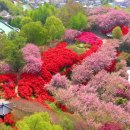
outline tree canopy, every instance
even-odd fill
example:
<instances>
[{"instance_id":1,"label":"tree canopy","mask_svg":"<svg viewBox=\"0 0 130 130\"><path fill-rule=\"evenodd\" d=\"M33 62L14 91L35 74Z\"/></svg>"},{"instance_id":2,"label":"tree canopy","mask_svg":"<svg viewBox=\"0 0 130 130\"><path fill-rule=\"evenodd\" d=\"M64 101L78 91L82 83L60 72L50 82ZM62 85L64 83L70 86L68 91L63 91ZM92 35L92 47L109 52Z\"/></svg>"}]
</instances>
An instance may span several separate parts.
<instances>
[{"instance_id":1,"label":"tree canopy","mask_svg":"<svg viewBox=\"0 0 130 130\"><path fill-rule=\"evenodd\" d=\"M21 29L21 33L20 31L21 36L26 37L27 38L27 42L32 43L34 43L40 45L44 44L46 41L45 35L46 33L46 29L42 26L41 22L32 22L25 24Z\"/></svg>"},{"instance_id":2,"label":"tree canopy","mask_svg":"<svg viewBox=\"0 0 130 130\"><path fill-rule=\"evenodd\" d=\"M48 17L45 23L45 28L47 29L47 33L49 38L49 40L59 39L64 33L65 28L61 20L58 18L54 16L49 16L51 17Z\"/></svg>"},{"instance_id":3,"label":"tree canopy","mask_svg":"<svg viewBox=\"0 0 130 130\"><path fill-rule=\"evenodd\" d=\"M69 24L70 28L71 28L79 30L81 30L85 28L86 28L87 22L87 17L81 12L80 12L74 16L72 16L72 18L70 20L70 26Z\"/></svg>"}]
</instances>

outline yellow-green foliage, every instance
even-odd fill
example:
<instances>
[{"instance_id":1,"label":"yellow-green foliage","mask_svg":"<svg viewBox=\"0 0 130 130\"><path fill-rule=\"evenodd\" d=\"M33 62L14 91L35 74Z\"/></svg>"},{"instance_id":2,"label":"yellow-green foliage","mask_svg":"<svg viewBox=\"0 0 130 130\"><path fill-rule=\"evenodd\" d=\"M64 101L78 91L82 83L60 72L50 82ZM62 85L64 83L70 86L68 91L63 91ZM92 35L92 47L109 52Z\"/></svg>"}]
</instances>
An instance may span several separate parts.
<instances>
[{"instance_id":1,"label":"yellow-green foliage","mask_svg":"<svg viewBox=\"0 0 130 130\"><path fill-rule=\"evenodd\" d=\"M127 103L128 100L126 99L127 98L117 97L115 101L116 104L119 105Z\"/></svg>"},{"instance_id":2,"label":"yellow-green foliage","mask_svg":"<svg viewBox=\"0 0 130 130\"><path fill-rule=\"evenodd\" d=\"M4 123L0 123L0 130L13 130L10 126L6 126Z\"/></svg>"},{"instance_id":3,"label":"yellow-green foliage","mask_svg":"<svg viewBox=\"0 0 130 130\"><path fill-rule=\"evenodd\" d=\"M51 123L51 120L48 113L46 112L42 113L41 111L41 113L37 113L30 116L26 117L22 120L21 120L16 123L16 127L20 130L62 130L61 126L60 125L56 125Z\"/></svg>"},{"instance_id":4,"label":"yellow-green foliage","mask_svg":"<svg viewBox=\"0 0 130 130\"><path fill-rule=\"evenodd\" d=\"M130 7L129 7L125 9L125 11L130 12Z\"/></svg>"},{"instance_id":5,"label":"yellow-green foliage","mask_svg":"<svg viewBox=\"0 0 130 130\"><path fill-rule=\"evenodd\" d=\"M79 43L80 44L76 43L78 44L69 45L68 48L72 50L78 54L80 55L81 54L88 50L89 50L90 47L88 43L88 46L87 44Z\"/></svg>"},{"instance_id":6,"label":"yellow-green foliage","mask_svg":"<svg viewBox=\"0 0 130 130\"><path fill-rule=\"evenodd\" d=\"M121 39L123 35L122 32L121 28L118 26L113 29L112 34L113 38Z\"/></svg>"}]
</instances>

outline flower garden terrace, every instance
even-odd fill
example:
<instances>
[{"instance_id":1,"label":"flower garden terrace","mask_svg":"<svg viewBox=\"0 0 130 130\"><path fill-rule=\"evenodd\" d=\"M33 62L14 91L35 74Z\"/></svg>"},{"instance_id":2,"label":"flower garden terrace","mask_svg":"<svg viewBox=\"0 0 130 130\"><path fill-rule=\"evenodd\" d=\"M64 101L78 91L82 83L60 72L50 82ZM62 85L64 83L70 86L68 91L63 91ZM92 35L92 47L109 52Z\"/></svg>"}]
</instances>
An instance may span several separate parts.
<instances>
[{"instance_id":1,"label":"flower garden terrace","mask_svg":"<svg viewBox=\"0 0 130 130\"><path fill-rule=\"evenodd\" d=\"M78 113L84 119L87 124L86 128L102 129L105 127L117 129L122 129L129 128L130 123L129 114L129 99L130 85L127 80L126 67L126 63L119 58L121 52L118 51L119 44L108 40L107 42L103 43L102 39L101 39L94 34L90 32L81 32L74 30L66 30L64 38L66 42L62 42L44 52L40 53L40 49L34 44L30 43L21 49L22 55L25 63L19 81L16 74L8 73L3 62L0 69L5 70L6 73L0 75L1 90L1 97L6 99L21 98L27 99L29 101L37 101L49 110L53 110L52 104L64 111L68 113ZM3 121L14 125L15 123L9 122L4 119ZM74 31L73 35L68 35L70 31ZM10 115L6 117L8 121L12 117ZM98 109L99 115L97 112Z\"/></svg>"}]
</instances>

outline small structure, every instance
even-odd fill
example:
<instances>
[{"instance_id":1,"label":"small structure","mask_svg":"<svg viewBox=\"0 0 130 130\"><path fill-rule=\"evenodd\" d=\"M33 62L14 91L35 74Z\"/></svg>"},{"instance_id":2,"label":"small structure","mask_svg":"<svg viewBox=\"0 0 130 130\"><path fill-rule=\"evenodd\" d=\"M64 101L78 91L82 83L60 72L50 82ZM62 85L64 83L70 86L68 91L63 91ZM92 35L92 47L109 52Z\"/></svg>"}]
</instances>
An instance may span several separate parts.
<instances>
[{"instance_id":1,"label":"small structure","mask_svg":"<svg viewBox=\"0 0 130 130\"><path fill-rule=\"evenodd\" d=\"M15 28L11 26L7 23L1 20L0 21L0 32L5 33L7 36L8 34L8 33L12 31L19 32L21 30L17 28Z\"/></svg>"},{"instance_id":2,"label":"small structure","mask_svg":"<svg viewBox=\"0 0 130 130\"><path fill-rule=\"evenodd\" d=\"M112 38L112 33L108 33L105 35L109 38Z\"/></svg>"},{"instance_id":3,"label":"small structure","mask_svg":"<svg viewBox=\"0 0 130 130\"><path fill-rule=\"evenodd\" d=\"M10 13L5 10L4 10L0 12L0 16L4 19L8 20L11 19L12 16L9 14Z\"/></svg>"},{"instance_id":4,"label":"small structure","mask_svg":"<svg viewBox=\"0 0 130 130\"><path fill-rule=\"evenodd\" d=\"M130 7L130 0L116 0L113 2L108 4L111 4L113 6L118 6L122 8L126 8Z\"/></svg>"},{"instance_id":5,"label":"small structure","mask_svg":"<svg viewBox=\"0 0 130 130\"><path fill-rule=\"evenodd\" d=\"M3 99L1 99L0 102L0 116L4 116L12 111L12 106L10 102Z\"/></svg>"},{"instance_id":6,"label":"small structure","mask_svg":"<svg viewBox=\"0 0 130 130\"><path fill-rule=\"evenodd\" d=\"M50 1L46 0L29 0L28 3L31 7L35 9L39 8L40 5L44 5L46 3Z\"/></svg>"}]
</instances>

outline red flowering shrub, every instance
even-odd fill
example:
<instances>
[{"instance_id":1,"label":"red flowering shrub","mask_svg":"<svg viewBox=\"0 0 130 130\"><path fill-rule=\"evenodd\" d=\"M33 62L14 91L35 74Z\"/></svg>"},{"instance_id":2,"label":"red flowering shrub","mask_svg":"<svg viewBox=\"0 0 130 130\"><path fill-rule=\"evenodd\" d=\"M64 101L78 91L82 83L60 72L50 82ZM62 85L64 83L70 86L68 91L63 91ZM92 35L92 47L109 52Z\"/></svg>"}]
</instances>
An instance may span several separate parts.
<instances>
[{"instance_id":1,"label":"red flowering shrub","mask_svg":"<svg viewBox=\"0 0 130 130\"><path fill-rule=\"evenodd\" d=\"M41 74L43 78L46 82L49 82L51 79L53 74L55 74L59 72L61 72L61 74L68 74L71 70L73 65L82 60L93 53L97 51L102 44L102 40L95 35L95 34L88 32L84 32L76 38L78 41L92 44L92 45L91 49L82 54L78 56L75 52L67 48L66 49L67 43L65 42L63 42L59 44L54 48L52 48L44 52L43 51L42 58L43 63L42 67Z\"/></svg>"},{"instance_id":2,"label":"red flowering shrub","mask_svg":"<svg viewBox=\"0 0 130 130\"><path fill-rule=\"evenodd\" d=\"M119 124L115 123L106 123L100 127L99 130L125 130L122 128L121 127Z\"/></svg>"},{"instance_id":3,"label":"red flowering shrub","mask_svg":"<svg viewBox=\"0 0 130 130\"><path fill-rule=\"evenodd\" d=\"M48 94L48 92L44 91L45 92L41 92L43 93L37 97L37 101L41 103L45 103L45 101L47 101L54 102L55 100L53 97Z\"/></svg>"},{"instance_id":4,"label":"red flowering shrub","mask_svg":"<svg viewBox=\"0 0 130 130\"><path fill-rule=\"evenodd\" d=\"M12 97L16 97L15 89L13 89L13 90L9 88L5 88L4 91L4 98L7 99L11 99Z\"/></svg>"},{"instance_id":5,"label":"red flowering shrub","mask_svg":"<svg viewBox=\"0 0 130 130\"><path fill-rule=\"evenodd\" d=\"M94 34L90 32L83 32L78 36L77 35L76 40L84 43L88 43L92 45L96 44L97 45L101 45L102 44L102 40Z\"/></svg>"},{"instance_id":6,"label":"red flowering shrub","mask_svg":"<svg viewBox=\"0 0 130 130\"><path fill-rule=\"evenodd\" d=\"M44 52L43 51L42 58L43 63L41 73L42 71L42 76L45 81L49 81L51 79L51 75L61 71L67 71L64 69L69 68L74 64L78 62L78 55L74 52L71 50L66 48L67 44L68 43L60 43L62 44L58 44L55 48L52 48Z\"/></svg>"},{"instance_id":7,"label":"red flowering shrub","mask_svg":"<svg viewBox=\"0 0 130 130\"><path fill-rule=\"evenodd\" d=\"M68 110L66 106L61 104L60 102L59 104L56 105L64 112L67 112Z\"/></svg>"},{"instance_id":8,"label":"red flowering shrub","mask_svg":"<svg viewBox=\"0 0 130 130\"><path fill-rule=\"evenodd\" d=\"M23 74L21 77L21 79L18 84L18 91L21 97L26 98L31 97L29 96L33 96L33 93L35 97L36 96L40 94L41 94L42 91L44 91L44 86L45 82L40 76L32 74Z\"/></svg>"},{"instance_id":9,"label":"red flowering shrub","mask_svg":"<svg viewBox=\"0 0 130 130\"><path fill-rule=\"evenodd\" d=\"M10 74L2 74L4 75L0 75L0 80L2 95L1 96L7 99L9 99L13 97L16 97L15 89L16 83L15 85L16 81L16 75Z\"/></svg>"},{"instance_id":10,"label":"red flowering shrub","mask_svg":"<svg viewBox=\"0 0 130 130\"><path fill-rule=\"evenodd\" d=\"M60 72L63 74L68 74L71 70L73 65L79 61L92 54L92 53L97 51L98 49L102 44L102 40L95 35L95 34L88 32L83 32L82 34L75 38L78 40L78 41L92 44L92 45L91 49L87 51L79 56L73 51L67 48L66 49L67 43L65 42L63 42L59 44L55 47L48 50L42 53L42 59L43 63L41 73L43 79L47 82L49 82L52 77L52 75L57 73Z\"/></svg>"},{"instance_id":11,"label":"red flowering shrub","mask_svg":"<svg viewBox=\"0 0 130 130\"><path fill-rule=\"evenodd\" d=\"M3 119L1 117L0 119L0 123L3 123Z\"/></svg>"},{"instance_id":12,"label":"red flowering shrub","mask_svg":"<svg viewBox=\"0 0 130 130\"><path fill-rule=\"evenodd\" d=\"M7 83L12 82L16 83L16 75L12 74L4 74L0 75L0 80L1 84L3 82L9 82Z\"/></svg>"},{"instance_id":13,"label":"red flowering shrub","mask_svg":"<svg viewBox=\"0 0 130 130\"><path fill-rule=\"evenodd\" d=\"M23 81L20 81L18 89L19 95L24 98L28 98L27 99L32 96L33 91L31 87L28 85L26 84L28 83L22 83L24 84L20 83Z\"/></svg>"},{"instance_id":14,"label":"red flowering shrub","mask_svg":"<svg viewBox=\"0 0 130 130\"><path fill-rule=\"evenodd\" d=\"M13 125L14 123L13 115L12 114L8 114L4 116L4 121L6 124Z\"/></svg>"},{"instance_id":15,"label":"red flowering shrub","mask_svg":"<svg viewBox=\"0 0 130 130\"><path fill-rule=\"evenodd\" d=\"M45 67L43 63L41 73L43 80L46 80L44 81L49 82L51 80L52 76L52 74L47 70L46 65Z\"/></svg>"},{"instance_id":16,"label":"red flowering shrub","mask_svg":"<svg viewBox=\"0 0 130 130\"><path fill-rule=\"evenodd\" d=\"M129 30L128 26L123 26L122 29L122 34L125 35L129 32Z\"/></svg>"},{"instance_id":17,"label":"red flowering shrub","mask_svg":"<svg viewBox=\"0 0 130 130\"><path fill-rule=\"evenodd\" d=\"M21 79L18 84L18 92L20 96L27 99L31 99L32 96L34 98L35 97L37 101L41 103L45 103L45 101L49 101L52 102L54 101L53 97L51 97L45 89L44 87L45 83L45 81L40 76L32 74L23 74L21 77Z\"/></svg>"}]
</instances>

